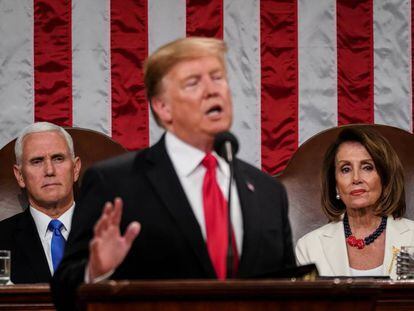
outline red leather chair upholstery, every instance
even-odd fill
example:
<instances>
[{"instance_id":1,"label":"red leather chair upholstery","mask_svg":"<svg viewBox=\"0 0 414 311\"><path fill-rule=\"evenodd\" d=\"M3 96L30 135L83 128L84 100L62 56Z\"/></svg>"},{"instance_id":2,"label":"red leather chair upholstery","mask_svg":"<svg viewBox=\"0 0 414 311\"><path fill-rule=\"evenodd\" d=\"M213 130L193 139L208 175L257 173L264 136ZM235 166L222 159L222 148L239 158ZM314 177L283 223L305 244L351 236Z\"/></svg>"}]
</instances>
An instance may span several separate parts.
<instances>
[{"instance_id":1,"label":"red leather chair upholstery","mask_svg":"<svg viewBox=\"0 0 414 311\"><path fill-rule=\"evenodd\" d=\"M289 214L292 227L294 244L303 235L327 223L328 221L321 208L320 173L324 154L328 147L336 138L338 134L344 127L336 127L322 132L312 137L300 146L293 156L285 169L277 178L286 186L289 202ZM376 130L386 137L397 152L404 167L406 192L407 212L405 217L414 219L414 135L401 129L394 127L382 125L363 125Z\"/></svg>"}]
</instances>

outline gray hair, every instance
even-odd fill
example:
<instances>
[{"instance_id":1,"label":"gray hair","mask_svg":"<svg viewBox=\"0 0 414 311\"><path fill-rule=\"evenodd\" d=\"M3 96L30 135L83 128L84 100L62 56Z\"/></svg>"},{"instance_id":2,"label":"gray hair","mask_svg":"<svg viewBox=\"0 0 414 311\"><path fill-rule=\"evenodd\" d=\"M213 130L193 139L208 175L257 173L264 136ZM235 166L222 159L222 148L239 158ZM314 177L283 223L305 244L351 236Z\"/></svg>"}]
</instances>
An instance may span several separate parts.
<instances>
[{"instance_id":1,"label":"gray hair","mask_svg":"<svg viewBox=\"0 0 414 311\"><path fill-rule=\"evenodd\" d=\"M72 158L75 158L73 139L67 131L61 127L51 123L47 122L36 122L24 128L18 137L15 144L15 150L16 164L21 165L22 161L23 147L23 141L26 136L32 133L55 131L61 134L65 140L69 149Z\"/></svg>"}]
</instances>

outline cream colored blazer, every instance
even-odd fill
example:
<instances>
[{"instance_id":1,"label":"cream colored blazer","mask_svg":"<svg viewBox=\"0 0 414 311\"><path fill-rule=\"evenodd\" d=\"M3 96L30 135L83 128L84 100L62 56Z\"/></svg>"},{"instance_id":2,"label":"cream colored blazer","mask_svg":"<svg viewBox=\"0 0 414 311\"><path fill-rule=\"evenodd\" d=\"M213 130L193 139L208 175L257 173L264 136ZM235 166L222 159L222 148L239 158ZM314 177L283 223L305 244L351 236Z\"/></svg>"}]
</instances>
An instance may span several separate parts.
<instances>
[{"instance_id":1,"label":"cream colored blazer","mask_svg":"<svg viewBox=\"0 0 414 311\"><path fill-rule=\"evenodd\" d=\"M330 223L307 234L298 240L296 247L296 259L298 264L302 264L315 263L321 276L351 276L343 226L343 221ZM394 220L392 216L389 216L387 221L386 234L384 264L384 275L396 280L396 256L401 246L414 245L414 221L403 218Z\"/></svg>"}]
</instances>

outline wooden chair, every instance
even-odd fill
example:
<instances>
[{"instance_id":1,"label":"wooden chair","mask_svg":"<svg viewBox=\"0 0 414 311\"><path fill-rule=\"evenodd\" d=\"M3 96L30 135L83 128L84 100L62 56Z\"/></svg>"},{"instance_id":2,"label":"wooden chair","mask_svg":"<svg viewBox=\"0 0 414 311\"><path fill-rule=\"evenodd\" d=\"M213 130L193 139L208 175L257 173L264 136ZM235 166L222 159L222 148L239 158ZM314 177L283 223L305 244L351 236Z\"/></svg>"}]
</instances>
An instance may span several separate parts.
<instances>
[{"instance_id":1,"label":"wooden chair","mask_svg":"<svg viewBox=\"0 0 414 311\"><path fill-rule=\"evenodd\" d=\"M65 128L73 138L74 144L75 154L81 158L82 164L80 179L74 186L76 197L84 171L95 162L109 158L127 152L122 146L104 134L91 130L79 128ZM0 171L0 220L7 218L21 211L28 206L28 203L25 191L19 188L13 173L13 166L15 162L14 148L15 140L13 140L0 150L0 161L2 168Z\"/></svg>"},{"instance_id":2,"label":"wooden chair","mask_svg":"<svg viewBox=\"0 0 414 311\"><path fill-rule=\"evenodd\" d=\"M333 128L319 133L312 137L299 147L293 156L285 169L277 178L285 185L288 194L289 204L289 215L293 233L293 238L294 244L303 235L327 223L328 221L321 208L320 170L321 171L323 157L328 147L336 138L339 132L347 126ZM376 130L389 140L399 156L404 168L406 192L407 212L405 217L414 219L414 135L408 132L398 128L384 125L363 125Z\"/></svg>"}]
</instances>

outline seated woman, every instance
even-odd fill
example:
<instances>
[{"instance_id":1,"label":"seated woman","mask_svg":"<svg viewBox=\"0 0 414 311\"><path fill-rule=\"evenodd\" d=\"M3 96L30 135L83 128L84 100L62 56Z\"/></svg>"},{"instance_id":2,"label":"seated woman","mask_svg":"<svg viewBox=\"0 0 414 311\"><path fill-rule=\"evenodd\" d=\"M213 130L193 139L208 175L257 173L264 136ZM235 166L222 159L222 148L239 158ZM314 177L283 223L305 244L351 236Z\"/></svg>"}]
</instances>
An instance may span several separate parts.
<instances>
[{"instance_id":1,"label":"seated woman","mask_svg":"<svg viewBox=\"0 0 414 311\"><path fill-rule=\"evenodd\" d=\"M342 129L335 142L328 149L324 158L321 177L322 181L322 208L329 220L328 224L309 233L299 239L296 248L296 256L299 264L315 263L321 276L379 276L388 275L396 279L396 255L400 247L406 245L414 245L414 222L403 217L406 207L405 198L403 168L397 154L386 139L378 133L366 127L359 126Z\"/></svg>"}]
</instances>

